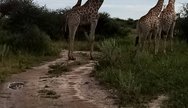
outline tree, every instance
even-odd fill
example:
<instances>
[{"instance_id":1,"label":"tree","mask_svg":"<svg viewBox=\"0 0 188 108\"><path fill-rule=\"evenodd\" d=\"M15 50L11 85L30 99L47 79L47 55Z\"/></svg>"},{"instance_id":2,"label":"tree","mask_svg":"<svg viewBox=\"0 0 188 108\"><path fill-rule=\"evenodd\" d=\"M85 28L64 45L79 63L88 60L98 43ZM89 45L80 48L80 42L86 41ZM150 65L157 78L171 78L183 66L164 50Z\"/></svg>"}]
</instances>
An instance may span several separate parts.
<instances>
[{"instance_id":1,"label":"tree","mask_svg":"<svg viewBox=\"0 0 188 108\"><path fill-rule=\"evenodd\" d=\"M6 15L8 15L19 6L18 3L20 3L16 0L1 0L0 4L0 8L1 18L5 16Z\"/></svg>"},{"instance_id":2,"label":"tree","mask_svg":"<svg viewBox=\"0 0 188 108\"><path fill-rule=\"evenodd\" d=\"M188 44L188 30L187 32L188 24L188 3L186 4L184 4L182 8L181 15L181 17L178 17L176 27L178 31L178 36L182 39L186 40Z\"/></svg>"}]
</instances>

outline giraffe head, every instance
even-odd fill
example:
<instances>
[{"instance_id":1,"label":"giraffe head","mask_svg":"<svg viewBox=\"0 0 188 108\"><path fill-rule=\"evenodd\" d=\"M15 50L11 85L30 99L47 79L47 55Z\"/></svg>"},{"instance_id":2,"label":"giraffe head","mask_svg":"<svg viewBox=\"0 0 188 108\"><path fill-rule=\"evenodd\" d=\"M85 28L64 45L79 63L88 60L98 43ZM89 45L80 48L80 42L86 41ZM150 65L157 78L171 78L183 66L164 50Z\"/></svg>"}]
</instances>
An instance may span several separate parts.
<instances>
[{"instance_id":1,"label":"giraffe head","mask_svg":"<svg viewBox=\"0 0 188 108\"><path fill-rule=\"evenodd\" d=\"M88 4L89 7L96 8L98 10L101 6L103 4L104 0L89 0L85 3Z\"/></svg>"},{"instance_id":2,"label":"giraffe head","mask_svg":"<svg viewBox=\"0 0 188 108\"><path fill-rule=\"evenodd\" d=\"M175 0L169 0L170 5L171 4L175 4Z\"/></svg>"},{"instance_id":3,"label":"giraffe head","mask_svg":"<svg viewBox=\"0 0 188 108\"><path fill-rule=\"evenodd\" d=\"M157 4L152 8L150 9L148 13L152 14L150 15L154 15L158 16L161 12L163 8L164 0L158 0Z\"/></svg>"},{"instance_id":4,"label":"giraffe head","mask_svg":"<svg viewBox=\"0 0 188 108\"><path fill-rule=\"evenodd\" d=\"M169 0L167 7L166 7L168 12L175 12L175 0Z\"/></svg>"},{"instance_id":5,"label":"giraffe head","mask_svg":"<svg viewBox=\"0 0 188 108\"><path fill-rule=\"evenodd\" d=\"M93 2L99 4L101 4L105 1L103 0L90 0Z\"/></svg>"}]
</instances>

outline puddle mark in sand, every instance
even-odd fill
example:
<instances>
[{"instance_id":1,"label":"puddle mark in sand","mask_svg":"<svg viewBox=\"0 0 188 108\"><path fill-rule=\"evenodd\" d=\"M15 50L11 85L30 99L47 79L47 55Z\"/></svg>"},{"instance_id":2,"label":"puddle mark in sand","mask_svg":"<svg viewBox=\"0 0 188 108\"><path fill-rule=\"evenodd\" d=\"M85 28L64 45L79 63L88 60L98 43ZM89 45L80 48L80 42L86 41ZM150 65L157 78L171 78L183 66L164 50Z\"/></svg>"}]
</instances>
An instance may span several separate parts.
<instances>
[{"instance_id":1,"label":"puddle mark in sand","mask_svg":"<svg viewBox=\"0 0 188 108\"><path fill-rule=\"evenodd\" d=\"M23 83L25 82L11 82L10 84L9 82L8 88L12 89L13 90L17 90L23 88L25 84Z\"/></svg>"}]
</instances>

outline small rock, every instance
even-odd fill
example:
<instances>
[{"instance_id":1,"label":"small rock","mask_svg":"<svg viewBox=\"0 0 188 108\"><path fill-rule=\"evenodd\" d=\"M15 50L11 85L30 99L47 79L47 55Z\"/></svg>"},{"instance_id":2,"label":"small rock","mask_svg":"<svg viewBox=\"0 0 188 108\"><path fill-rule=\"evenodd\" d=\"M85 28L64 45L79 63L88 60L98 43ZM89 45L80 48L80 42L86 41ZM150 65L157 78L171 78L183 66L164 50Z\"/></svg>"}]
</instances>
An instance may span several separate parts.
<instances>
[{"instance_id":1,"label":"small rock","mask_svg":"<svg viewBox=\"0 0 188 108\"><path fill-rule=\"evenodd\" d=\"M86 82L83 84L89 84L91 82Z\"/></svg>"}]
</instances>

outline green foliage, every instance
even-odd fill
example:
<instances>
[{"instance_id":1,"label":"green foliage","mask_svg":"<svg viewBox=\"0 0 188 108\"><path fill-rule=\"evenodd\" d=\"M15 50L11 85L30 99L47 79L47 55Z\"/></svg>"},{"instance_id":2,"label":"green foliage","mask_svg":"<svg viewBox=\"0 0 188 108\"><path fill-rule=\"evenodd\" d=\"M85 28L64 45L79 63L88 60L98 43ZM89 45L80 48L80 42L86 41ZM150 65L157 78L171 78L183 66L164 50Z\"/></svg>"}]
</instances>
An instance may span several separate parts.
<instances>
[{"instance_id":1,"label":"green foliage","mask_svg":"<svg viewBox=\"0 0 188 108\"><path fill-rule=\"evenodd\" d=\"M1 72L0 73L0 83L4 81L8 75L7 76L7 72L3 71Z\"/></svg>"},{"instance_id":2,"label":"green foliage","mask_svg":"<svg viewBox=\"0 0 188 108\"><path fill-rule=\"evenodd\" d=\"M117 25L117 23L112 19L111 19L109 14L107 13L101 13L99 19L98 23L99 27L98 25L96 32L99 34L104 35L113 35L117 33L118 33L119 28L120 29L119 25Z\"/></svg>"},{"instance_id":3,"label":"green foliage","mask_svg":"<svg viewBox=\"0 0 188 108\"><path fill-rule=\"evenodd\" d=\"M36 26L32 26L27 28L29 29L23 34L17 37L17 40L13 41L15 42L14 45L15 46L20 49L27 50L25 51L32 52L42 54L46 54L50 49L50 41L51 41L48 35L47 36L44 32L40 31L40 29Z\"/></svg>"},{"instance_id":4,"label":"green foliage","mask_svg":"<svg viewBox=\"0 0 188 108\"><path fill-rule=\"evenodd\" d=\"M43 31L47 34L53 39L54 39L58 38L56 36L59 31L61 23L61 15L57 12L53 11L49 11L46 7L41 7L36 4L31 0L18 0L18 5L16 9L11 12L8 19L6 19L6 25L5 23L3 27L5 28L5 29L14 33L21 33L26 30L28 26L35 25L36 25L40 28L39 29Z\"/></svg>"},{"instance_id":5,"label":"green foliage","mask_svg":"<svg viewBox=\"0 0 188 108\"><path fill-rule=\"evenodd\" d=\"M131 24L126 23L130 21L128 20L124 20L116 18L111 18L109 14L104 12L105 13L100 13L100 15L97 28L96 30L96 34L98 34L97 38L98 40L114 37L122 37L126 36L131 32L130 29L131 28L134 26Z\"/></svg>"},{"instance_id":6,"label":"green foliage","mask_svg":"<svg viewBox=\"0 0 188 108\"><path fill-rule=\"evenodd\" d=\"M99 46L98 46L100 50L103 54L102 56L103 62L110 63L112 66L112 64L117 62L121 57L121 50L118 44L115 39L111 39L103 41L100 45L99 43Z\"/></svg>"},{"instance_id":7,"label":"green foliage","mask_svg":"<svg viewBox=\"0 0 188 108\"><path fill-rule=\"evenodd\" d=\"M176 27L176 33L179 38L187 41L188 44L188 30L187 32L188 24L188 2L186 5L185 3L182 7L182 10L180 11L182 11L180 15L183 17L178 17Z\"/></svg>"},{"instance_id":8,"label":"green foliage","mask_svg":"<svg viewBox=\"0 0 188 108\"><path fill-rule=\"evenodd\" d=\"M26 30L21 34L13 34L5 36L2 37L4 37L3 42L4 43L5 43L11 47L11 48L14 52L25 51L38 54L44 54L48 53L49 50L50 52L50 41L51 41L48 35L47 36L44 32L40 31L40 29L36 26L28 26Z\"/></svg>"},{"instance_id":9,"label":"green foliage","mask_svg":"<svg viewBox=\"0 0 188 108\"><path fill-rule=\"evenodd\" d=\"M8 55L9 51L9 46L5 45L0 45L0 61L3 62L5 57Z\"/></svg>"},{"instance_id":10,"label":"green foliage","mask_svg":"<svg viewBox=\"0 0 188 108\"><path fill-rule=\"evenodd\" d=\"M15 8L11 10L9 10L9 18L5 19L3 22L3 29L5 29L11 32L12 33L21 34L26 30L28 26L35 25L39 27L39 29L49 35L51 39L56 40L58 40L64 38L63 34L65 25L66 18L66 14L69 9L59 9L54 11L48 10L45 6L41 7L35 3L31 0L17 0ZM109 14L107 13L100 13L98 24L96 31L96 40L99 40L112 37L121 36L127 36L129 32L130 34L130 29L133 28L136 23L133 19L124 20L116 18L111 18ZM81 40L85 40L84 31L88 32L89 34L90 30L90 25L83 25L85 26L80 26L77 32L77 34L76 39ZM9 0L10 4L14 4L14 1L10 1Z\"/></svg>"},{"instance_id":11,"label":"green foliage","mask_svg":"<svg viewBox=\"0 0 188 108\"><path fill-rule=\"evenodd\" d=\"M136 107L143 107L144 104L160 95L166 95L170 98L165 103L163 107L176 108L178 107L183 108L187 107L188 100L188 96L187 92L188 88L188 72L187 74L188 68L188 61L187 63L188 57L188 49L186 43L175 43L175 52L170 53L166 55L160 54L156 56L147 52L139 53L135 56L134 51L133 44L129 38L125 38L120 40L120 39L116 40L117 44L108 44L110 43L114 43L115 40L106 41L101 45L101 49L104 56L111 56L112 58L117 57L121 57L116 60L110 59L106 60L106 58L101 58L97 66L96 75L99 80L104 83L115 89L116 93L118 96L120 101L119 102L120 105L130 105ZM115 53L111 53L109 52L114 51L114 48L117 48L118 52L120 52L120 56ZM112 45L117 46L113 47ZM105 53L108 51L109 53Z\"/></svg>"},{"instance_id":12,"label":"green foliage","mask_svg":"<svg viewBox=\"0 0 188 108\"><path fill-rule=\"evenodd\" d=\"M8 55L8 57L4 57L4 61L2 62L0 62L0 83L2 83L6 78L12 74L16 74L22 72L23 72L27 69L32 68L30 67L36 66L40 63L51 60L55 60L53 59L57 58L57 54L55 55L43 56L45 55L34 55L31 53L24 52L20 52L17 54L11 53L11 51ZM55 49L58 47L54 47Z\"/></svg>"}]
</instances>

